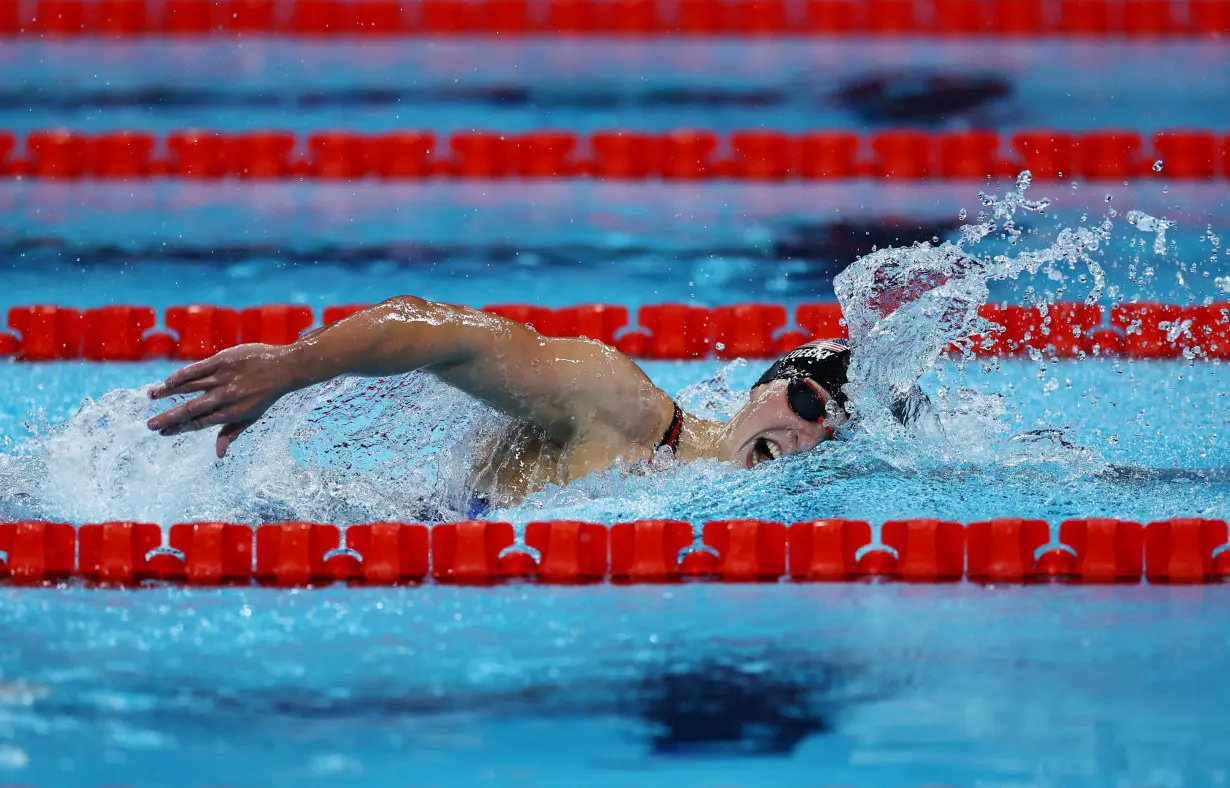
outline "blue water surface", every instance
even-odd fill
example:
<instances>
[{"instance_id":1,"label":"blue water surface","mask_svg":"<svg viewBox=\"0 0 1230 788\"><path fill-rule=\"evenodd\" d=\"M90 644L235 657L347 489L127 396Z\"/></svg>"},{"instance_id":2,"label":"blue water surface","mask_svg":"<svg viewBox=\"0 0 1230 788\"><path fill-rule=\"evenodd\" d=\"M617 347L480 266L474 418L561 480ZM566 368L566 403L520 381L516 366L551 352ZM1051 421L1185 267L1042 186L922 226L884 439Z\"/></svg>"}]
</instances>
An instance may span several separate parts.
<instances>
[{"instance_id":1,"label":"blue water surface","mask_svg":"<svg viewBox=\"0 0 1230 788\"><path fill-rule=\"evenodd\" d=\"M876 523L902 517L937 517L967 522L994 517L1038 517L1057 525L1065 518L1099 516L1147 521L1184 516L1223 517L1230 508L1230 409L1222 366L1211 362L1142 362L1089 360L1056 362L1005 361L989 372L976 362L961 372L946 363L924 379L925 387L948 414L943 439L885 441L860 435L748 472L715 463L695 463L644 476L617 470L599 473L564 488L550 488L514 508L489 515L520 523L544 519L577 519L608 523L662 517L692 520L755 517L789 522L827 517L861 518ZM211 435L171 444L141 426L150 406L110 411L94 408L73 420L87 397L96 399L114 389L143 387L176 369L169 363L121 365L66 364L12 365L0 380L0 461L8 461L9 515L75 522L125 518L169 524L203 518L242 521L288 519L346 522L440 519L405 490L390 491L405 500L338 510L329 501L365 498L376 481L351 468L361 461L339 443L366 410L362 394L340 415L312 418L312 432L241 438L239 456L215 462ZM361 435L382 475L434 465L419 458L424 446L448 446L460 408L481 408L448 400L415 415L387 411ZM645 365L655 382L690 408L706 412L705 401L732 402L759 376L765 361L724 370L720 362L658 362ZM276 507L267 500L269 490L246 477L262 463L286 461L268 441L300 443L295 462L304 475L290 485L342 485L327 500L281 491ZM37 487L48 474L77 490L77 497ZM188 495L195 487L218 484L221 503ZM275 424L306 418L299 410L266 417ZM1042 428L1063 437L1038 440L1023 433ZM316 413L325 413L334 395L320 393ZM245 506L245 488L254 500Z\"/></svg>"},{"instance_id":2,"label":"blue water surface","mask_svg":"<svg viewBox=\"0 0 1230 788\"><path fill-rule=\"evenodd\" d=\"M1227 602L1224 588L1012 588L819 585L748 587L685 587L323 590L0 590L0 780L39 785L180 785L597 786L1013 785L1094 787L1218 785L1225 779Z\"/></svg>"},{"instance_id":3,"label":"blue water surface","mask_svg":"<svg viewBox=\"0 0 1230 788\"><path fill-rule=\"evenodd\" d=\"M1227 782L1226 588L784 585L678 587L131 590L0 588L0 784L48 786L472 786L656 788L955 785L1090 788L1221 786ZM0 185L0 309L37 302L78 306L369 302L404 293L462 303L787 302L832 298L832 275L872 249L954 237L1003 183L484 183L60 183L8 180ZM1226 47L1218 42L795 41L402 41L358 44L246 39L204 42L0 41L0 129L218 128L499 130L699 127L876 130L897 126L949 129L1224 127ZM641 517L806 519L929 516L968 521L997 516L1154 518L1226 515L1230 487L1225 370L1215 363L1101 361L940 365L922 383L947 415L942 440L858 437L746 473L704 462L643 475L613 469L489 515L518 523L555 517L611 522ZM0 362L0 519L313 520L417 519L425 510L414 484L365 479L327 439L350 422L320 417L310 399L353 388L308 391L271 434L297 450L264 455L255 431L218 463L207 435L168 443L140 427L149 405L135 389L169 374L174 364L21 364ZM1226 182L1170 183L1162 173L1125 182L1034 184L1030 196L1054 201L1046 216L1019 216L1028 249L1048 245L1064 227L1114 225L1093 258L1107 274L1100 304L1153 298L1193 304L1226 298L1220 242L1230 221ZM375 384L404 394L368 456L409 468L437 432L416 406L451 418L476 406L412 382ZM763 364L701 363L648 363L652 379L691 408L712 414L736 404ZM1087 297L1095 284L1083 269L1053 270L994 285L997 298ZM1176 222L1162 251L1124 219L1131 208ZM1012 247L998 233L984 244L987 254Z\"/></svg>"}]
</instances>

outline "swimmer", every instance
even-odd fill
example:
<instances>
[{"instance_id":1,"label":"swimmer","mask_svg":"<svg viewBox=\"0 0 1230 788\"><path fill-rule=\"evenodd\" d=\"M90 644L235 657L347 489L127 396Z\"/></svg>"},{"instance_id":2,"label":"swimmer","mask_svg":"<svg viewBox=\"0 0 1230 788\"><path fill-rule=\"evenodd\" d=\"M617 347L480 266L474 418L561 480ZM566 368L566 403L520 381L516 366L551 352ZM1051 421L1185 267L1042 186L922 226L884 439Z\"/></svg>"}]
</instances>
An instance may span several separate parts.
<instances>
[{"instance_id":1,"label":"swimmer","mask_svg":"<svg viewBox=\"0 0 1230 788\"><path fill-rule=\"evenodd\" d=\"M842 339L813 341L780 358L753 386L749 403L726 423L688 415L628 357L603 343L586 339L544 337L526 325L485 312L406 296L392 299L309 333L291 345L242 344L179 370L151 390L152 399L191 394L199 395L150 418L147 427L166 436L221 426L215 446L220 459L237 438L284 395L342 375L387 376L422 370L514 419L518 426L490 450L472 484L481 506L471 506L472 517L488 506L509 505L549 483L563 484L615 464L650 460L663 451L683 461L715 459L747 468L809 450L833 437L835 428L846 420L844 385L851 352Z\"/></svg>"}]
</instances>

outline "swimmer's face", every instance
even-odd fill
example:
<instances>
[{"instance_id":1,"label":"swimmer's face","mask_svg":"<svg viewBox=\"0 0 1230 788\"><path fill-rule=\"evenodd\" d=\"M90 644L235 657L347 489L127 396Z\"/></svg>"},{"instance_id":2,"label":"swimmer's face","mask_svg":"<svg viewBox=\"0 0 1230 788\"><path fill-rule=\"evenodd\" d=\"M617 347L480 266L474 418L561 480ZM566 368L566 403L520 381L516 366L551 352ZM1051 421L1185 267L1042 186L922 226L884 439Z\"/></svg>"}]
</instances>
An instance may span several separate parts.
<instances>
[{"instance_id":1,"label":"swimmer's face","mask_svg":"<svg viewBox=\"0 0 1230 788\"><path fill-rule=\"evenodd\" d=\"M784 380L775 380L752 389L750 402L728 423L718 451L719 459L750 469L758 464L809 450L832 437L834 428L846 420L844 412L832 402L827 392L821 391L829 415L823 422L807 421L799 417L790 406L787 395L788 382Z\"/></svg>"}]
</instances>

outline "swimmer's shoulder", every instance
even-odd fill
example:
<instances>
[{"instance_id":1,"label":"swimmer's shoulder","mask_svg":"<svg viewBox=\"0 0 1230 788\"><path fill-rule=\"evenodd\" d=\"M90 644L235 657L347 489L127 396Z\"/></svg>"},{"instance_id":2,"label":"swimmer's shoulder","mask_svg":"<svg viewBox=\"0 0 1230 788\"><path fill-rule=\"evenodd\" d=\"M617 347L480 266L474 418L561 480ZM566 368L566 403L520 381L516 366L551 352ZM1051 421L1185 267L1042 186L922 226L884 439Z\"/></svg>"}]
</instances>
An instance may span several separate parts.
<instances>
[{"instance_id":1,"label":"swimmer's shoulder","mask_svg":"<svg viewBox=\"0 0 1230 788\"><path fill-rule=\"evenodd\" d=\"M674 417L674 402L668 394L658 387L635 361L616 349L597 341L582 338L557 340L561 351L583 357L593 371L592 383L579 392L584 400L578 411L585 424L579 437L592 439L602 435L607 441L616 438L623 443L652 447Z\"/></svg>"}]
</instances>

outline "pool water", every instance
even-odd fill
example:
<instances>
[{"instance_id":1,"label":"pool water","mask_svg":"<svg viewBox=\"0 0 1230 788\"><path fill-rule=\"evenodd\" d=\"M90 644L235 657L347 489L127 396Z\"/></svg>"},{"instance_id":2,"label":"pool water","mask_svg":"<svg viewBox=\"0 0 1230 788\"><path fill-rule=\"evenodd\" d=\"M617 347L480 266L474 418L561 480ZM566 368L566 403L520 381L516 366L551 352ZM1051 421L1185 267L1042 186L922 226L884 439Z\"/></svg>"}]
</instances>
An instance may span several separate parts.
<instances>
[{"instance_id":1,"label":"pool water","mask_svg":"<svg viewBox=\"0 0 1230 788\"><path fill-rule=\"evenodd\" d=\"M745 472L703 461L644 476L618 468L536 494L517 507L488 515L520 524L540 519L577 519L608 523L664 517L696 521L748 517L790 522L831 516L881 521L906 517L936 517L964 521L1013 516L1043 518L1055 524L1068 517L1105 516L1141 521L1187 516L1221 517L1230 503L1230 409L1222 367L1209 362L1052 361L1044 371L1029 361L1003 361L996 370L945 365L923 381L943 410L947 434L938 440L887 442L859 433L811 452ZM138 388L169 374L174 364L64 364L16 366L1 382L0 435L4 436L0 478L10 492L0 515L82 523L124 519L169 524L195 520L356 522L458 519L434 480L458 437L438 412L479 407L426 381L386 381L379 395L363 394L368 384L357 380L311 390L272 410L263 425L237 442L235 457L215 460L212 433L167 440L145 430L143 422L151 407ZM719 417L738 405L763 363L657 362L646 365L654 380L691 410ZM1037 429L1062 430L1062 442L1022 435ZM366 455L348 447L353 436L372 446ZM339 411L343 391L361 393Z\"/></svg>"},{"instance_id":2,"label":"pool water","mask_svg":"<svg viewBox=\"0 0 1230 788\"><path fill-rule=\"evenodd\" d=\"M1033 785L1082 787L1219 785L1226 779L1227 691L1223 679L1230 597L1224 587L1177 588L837 586L813 585L458 589L196 590L0 590L0 737L0 779L35 785L226 785L577 786Z\"/></svg>"},{"instance_id":3,"label":"pool water","mask_svg":"<svg viewBox=\"0 0 1230 788\"><path fill-rule=\"evenodd\" d=\"M1226 653L1227 588L781 584L760 586L239 589L0 589L0 785L75 786L689 786L1219 786L1228 782ZM21 304L310 304L368 303L403 292L458 303L799 303L833 298L833 275L874 249L954 240L1010 182L661 183L533 182L318 183L52 182L0 179L0 311ZM1105 129L1218 128L1224 121L1226 47L1216 42L655 41L390 42L370 45L255 40L196 42L35 42L0 40L0 128L147 129L431 129L770 128ZM1225 517L1230 489L1226 371L1216 361L1012 360L991 364L942 360L921 381L942 412L942 435L851 434L814 452L743 472L705 461L648 473L620 466L487 515L508 521L761 518L769 520L1036 517ZM0 520L316 522L455 520L471 432L491 419L471 401L421 377L331 383L286 399L218 462L208 434L164 440L143 428L151 405L140 389L174 370L175 364L0 363ZM1230 224L1230 191L1222 181L1172 183L1158 177L1122 183L1035 183L1028 196L1053 200L1050 211L1016 217L1026 234L1016 246L996 232L977 246L986 255L1045 248L1067 228L1110 228L1090 257L1106 273L1101 305L1141 299L1206 304L1230 293L1219 246ZM766 362L646 363L650 377L692 411L721 418L736 409ZM1060 264L991 284L992 297L1085 299L1098 285L1085 267ZM1125 219L1132 208L1175 222L1161 248Z\"/></svg>"}]
</instances>

